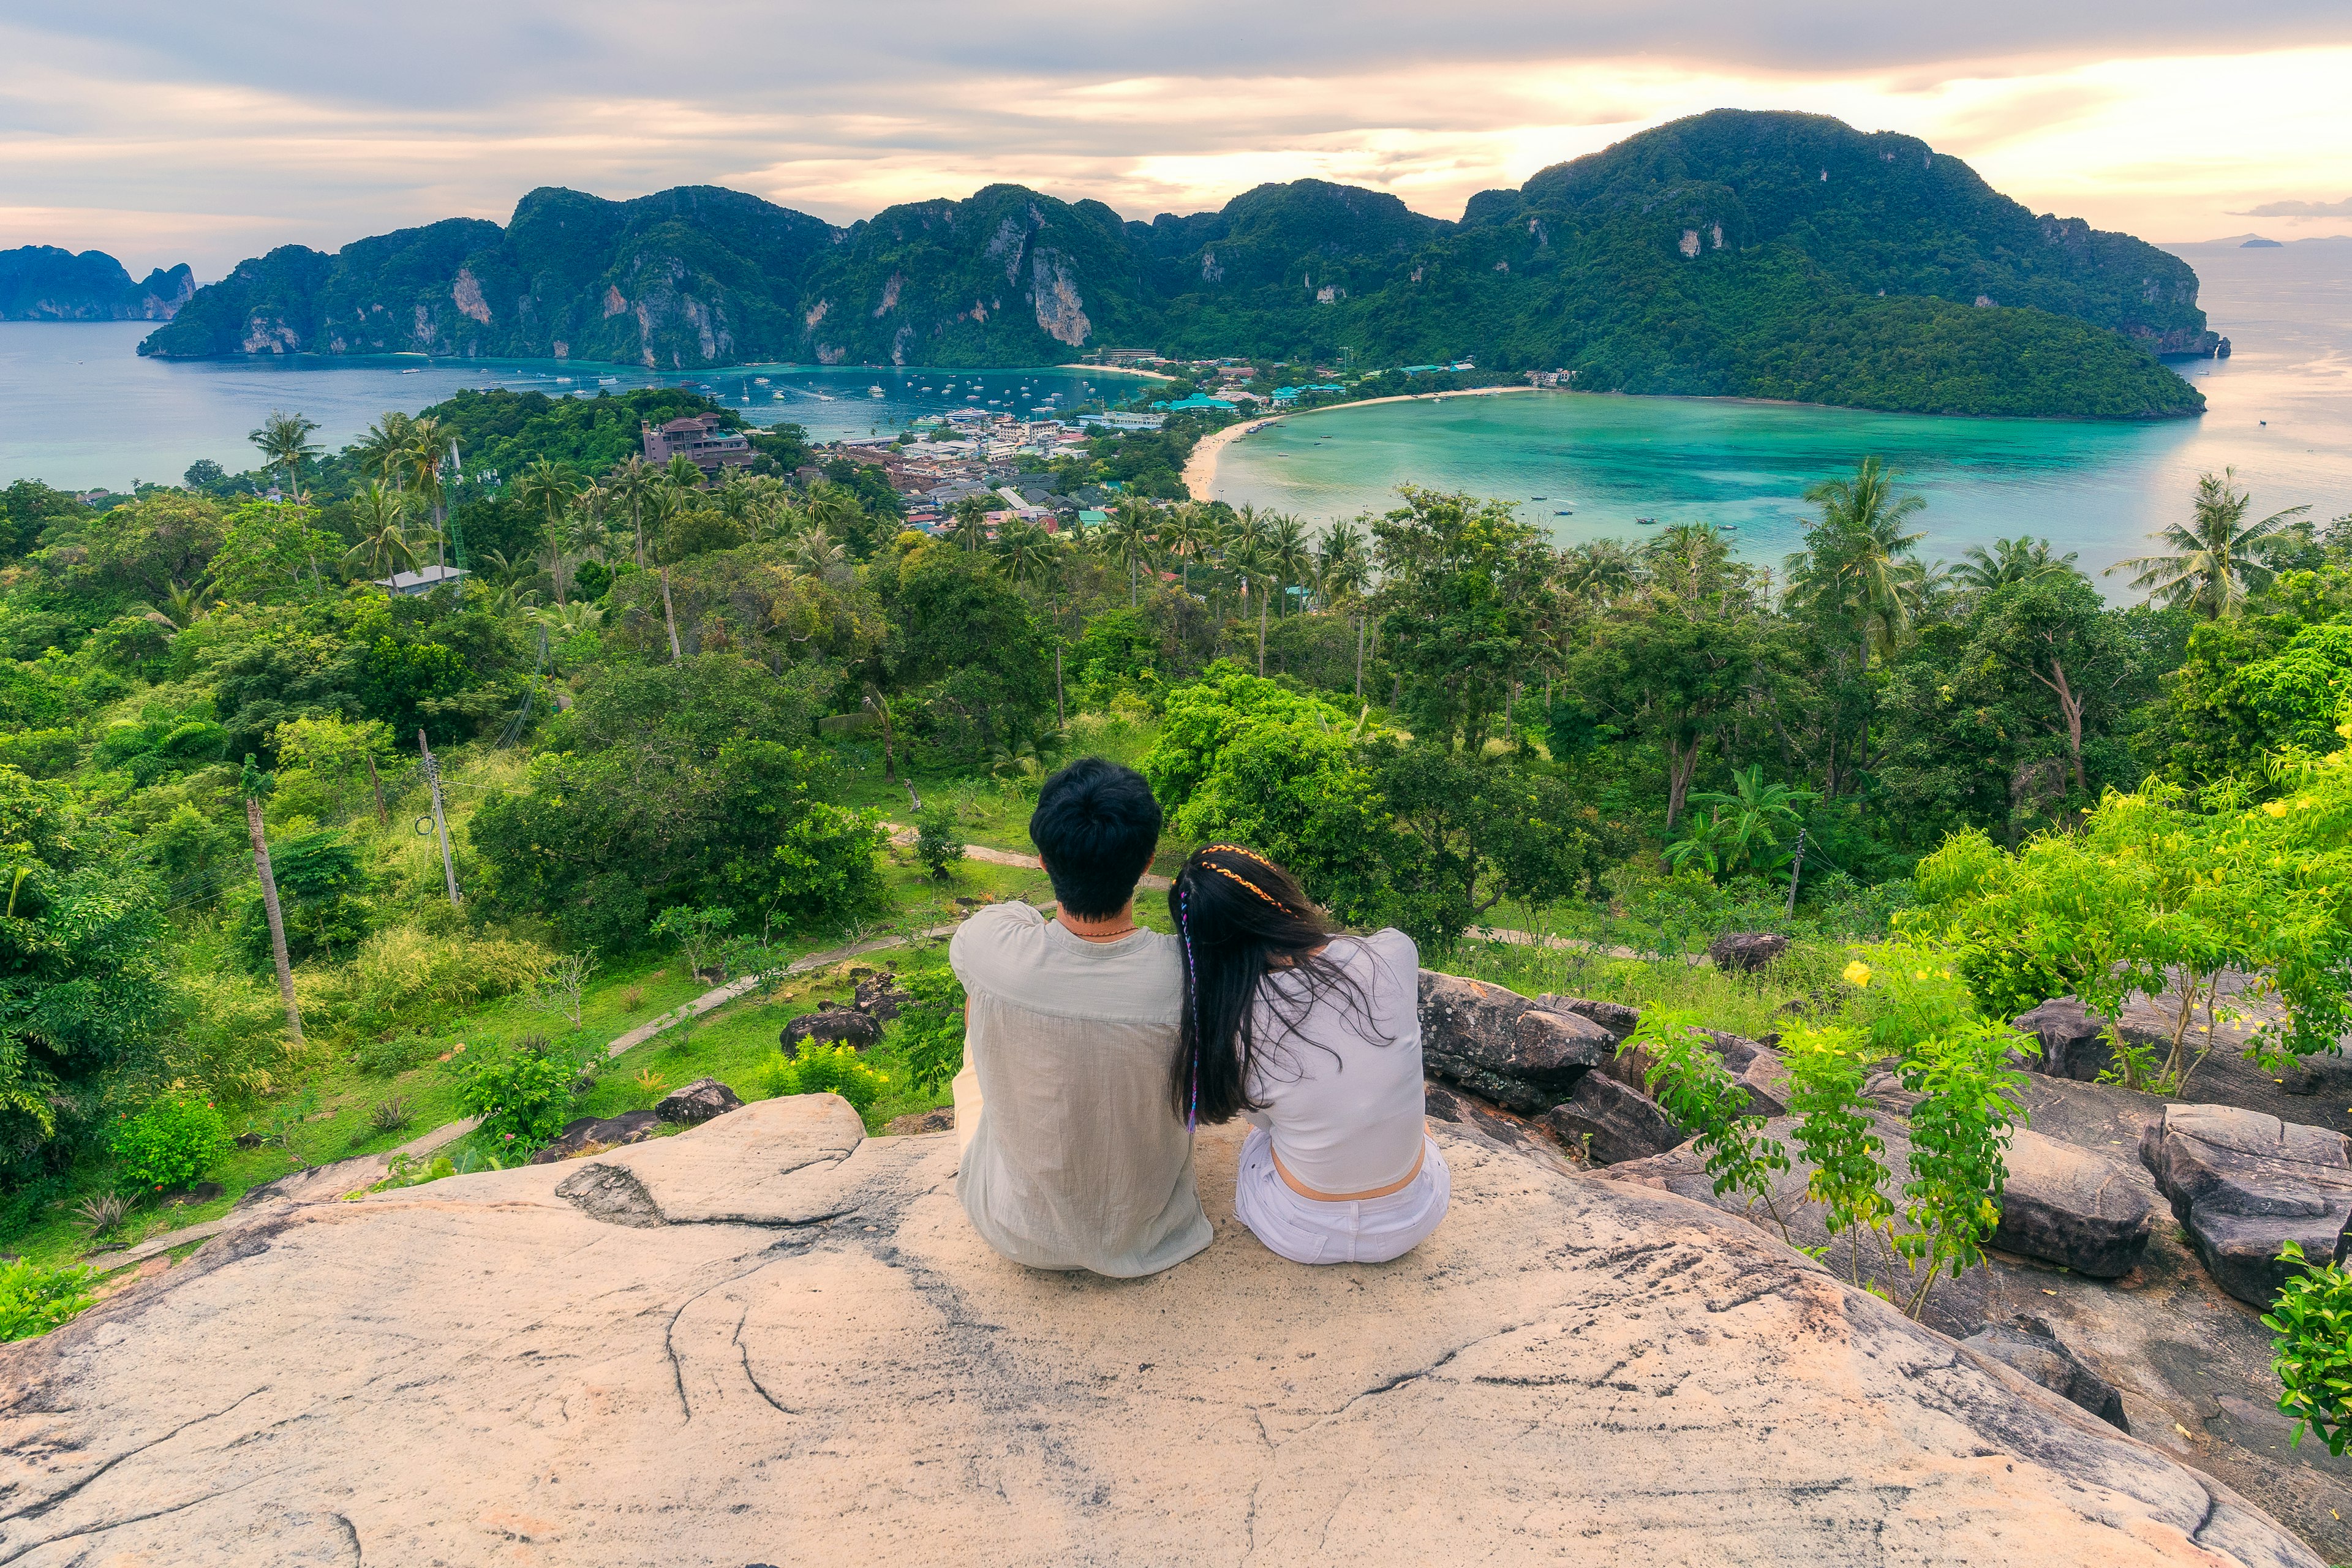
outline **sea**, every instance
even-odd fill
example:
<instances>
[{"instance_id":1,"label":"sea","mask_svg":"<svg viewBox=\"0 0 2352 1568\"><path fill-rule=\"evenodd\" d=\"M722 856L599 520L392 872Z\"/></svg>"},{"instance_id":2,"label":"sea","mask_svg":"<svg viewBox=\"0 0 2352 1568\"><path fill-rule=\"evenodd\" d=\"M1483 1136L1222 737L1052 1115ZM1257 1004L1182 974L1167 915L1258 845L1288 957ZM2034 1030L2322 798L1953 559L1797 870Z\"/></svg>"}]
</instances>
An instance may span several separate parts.
<instances>
[{"instance_id":1,"label":"sea","mask_svg":"<svg viewBox=\"0 0 2352 1568\"><path fill-rule=\"evenodd\" d=\"M2167 247L2196 267L2210 322L2232 341L2231 358L2173 362L2208 397L2201 417L2147 423L1948 418L1719 400L1544 393L1405 402L1327 411L1276 421L1223 449L1213 494L1323 521L1389 510L1406 483L1502 499L1563 543L1603 536L1637 539L1661 525L1704 521L1734 529L1743 553L1769 563L1799 545L1809 511L1802 491L1873 454L1895 466L1927 505L1916 517L1931 560L2021 533L2048 538L2093 573L2150 549L2150 531L2185 516L2199 475L2232 468L2259 515L2302 504L2320 521L2352 513L2352 237L2247 249L2236 239ZM887 434L915 416L963 407L1040 416L1097 399L1133 396L1134 377L1066 368L976 372L788 365L740 366L679 375L570 362L275 356L194 362L141 360L133 352L149 323L0 323L0 485L26 476L74 489L176 479L199 458L241 471L257 461L247 435L273 409L303 413L330 447L346 443L389 409L412 412L463 388L507 387L577 396L653 384L701 389L756 424L797 423L820 440Z\"/></svg>"}]
</instances>

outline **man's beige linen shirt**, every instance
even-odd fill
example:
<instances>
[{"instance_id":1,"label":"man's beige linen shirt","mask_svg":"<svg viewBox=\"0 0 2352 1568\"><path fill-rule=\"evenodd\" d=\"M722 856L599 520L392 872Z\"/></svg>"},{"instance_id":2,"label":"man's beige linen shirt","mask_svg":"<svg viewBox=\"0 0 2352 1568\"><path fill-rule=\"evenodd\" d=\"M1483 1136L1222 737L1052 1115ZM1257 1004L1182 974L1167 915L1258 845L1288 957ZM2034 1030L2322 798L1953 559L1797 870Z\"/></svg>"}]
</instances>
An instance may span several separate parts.
<instances>
[{"instance_id":1,"label":"man's beige linen shirt","mask_svg":"<svg viewBox=\"0 0 2352 1568\"><path fill-rule=\"evenodd\" d=\"M975 1077L982 1108L957 1175L957 1194L976 1230L1002 1254L1027 1266L1133 1278L1164 1269L1207 1247L1213 1234L1195 1192L1191 1133L1171 1109L1168 1089L1182 994L1180 949L1172 937L1142 930L1113 942L1087 942L1024 903L986 908L963 923L950 944L950 963L967 992L966 1073Z\"/></svg>"}]
</instances>

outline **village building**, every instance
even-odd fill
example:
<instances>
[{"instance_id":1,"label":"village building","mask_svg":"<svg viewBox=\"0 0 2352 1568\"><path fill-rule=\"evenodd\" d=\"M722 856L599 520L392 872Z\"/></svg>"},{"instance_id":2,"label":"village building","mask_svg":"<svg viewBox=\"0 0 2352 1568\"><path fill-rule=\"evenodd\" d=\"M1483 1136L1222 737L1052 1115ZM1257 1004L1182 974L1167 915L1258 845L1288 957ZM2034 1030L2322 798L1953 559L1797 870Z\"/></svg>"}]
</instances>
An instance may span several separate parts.
<instances>
[{"instance_id":1,"label":"village building","mask_svg":"<svg viewBox=\"0 0 2352 1568\"><path fill-rule=\"evenodd\" d=\"M674 457L684 456L709 477L727 468L750 465L754 456L745 434L721 428L723 417L716 413L667 420L657 430L648 423L640 424L646 462L658 466L667 464Z\"/></svg>"}]
</instances>

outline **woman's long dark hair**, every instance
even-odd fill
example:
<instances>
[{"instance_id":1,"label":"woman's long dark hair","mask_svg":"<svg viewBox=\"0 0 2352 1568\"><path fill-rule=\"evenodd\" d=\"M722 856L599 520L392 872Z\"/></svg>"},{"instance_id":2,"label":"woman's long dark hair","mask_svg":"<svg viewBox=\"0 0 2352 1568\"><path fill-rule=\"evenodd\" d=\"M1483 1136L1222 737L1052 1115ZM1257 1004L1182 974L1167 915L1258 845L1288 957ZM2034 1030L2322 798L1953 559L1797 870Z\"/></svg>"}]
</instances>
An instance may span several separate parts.
<instances>
[{"instance_id":1,"label":"woman's long dark hair","mask_svg":"<svg viewBox=\"0 0 2352 1568\"><path fill-rule=\"evenodd\" d=\"M1174 1110L1189 1124L1223 1122L1244 1110L1264 1109L1247 1090L1253 1068L1279 1069L1288 1059L1281 1045L1316 1005L1334 996L1360 1016L1365 1034L1373 1033L1369 1000L1353 978L1324 951L1336 929L1286 870L1251 850L1219 843L1193 852L1174 879L1169 898L1185 963L1184 1007L1171 1085ZM1299 983L1265 989L1268 1009L1279 1029L1273 1038L1259 1039L1255 1013L1263 980L1276 970Z\"/></svg>"}]
</instances>

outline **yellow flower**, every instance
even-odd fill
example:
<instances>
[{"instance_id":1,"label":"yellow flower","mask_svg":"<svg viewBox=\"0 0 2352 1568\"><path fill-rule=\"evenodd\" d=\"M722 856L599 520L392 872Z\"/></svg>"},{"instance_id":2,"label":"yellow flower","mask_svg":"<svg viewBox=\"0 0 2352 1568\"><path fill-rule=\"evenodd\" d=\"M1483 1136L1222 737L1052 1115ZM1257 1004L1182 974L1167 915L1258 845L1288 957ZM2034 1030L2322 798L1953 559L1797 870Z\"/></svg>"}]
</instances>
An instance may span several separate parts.
<instances>
[{"instance_id":1,"label":"yellow flower","mask_svg":"<svg viewBox=\"0 0 2352 1568\"><path fill-rule=\"evenodd\" d=\"M2264 805L2263 811L2272 817L2282 817L2287 813L2288 807L2285 802L2274 800Z\"/></svg>"},{"instance_id":2,"label":"yellow flower","mask_svg":"<svg viewBox=\"0 0 2352 1568\"><path fill-rule=\"evenodd\" d=\"M1841 973L1846 982L1858 987L1867 987L1872 973L1868 965L1859 960L1850 962Z\"/></svg>"}]
</instances>

